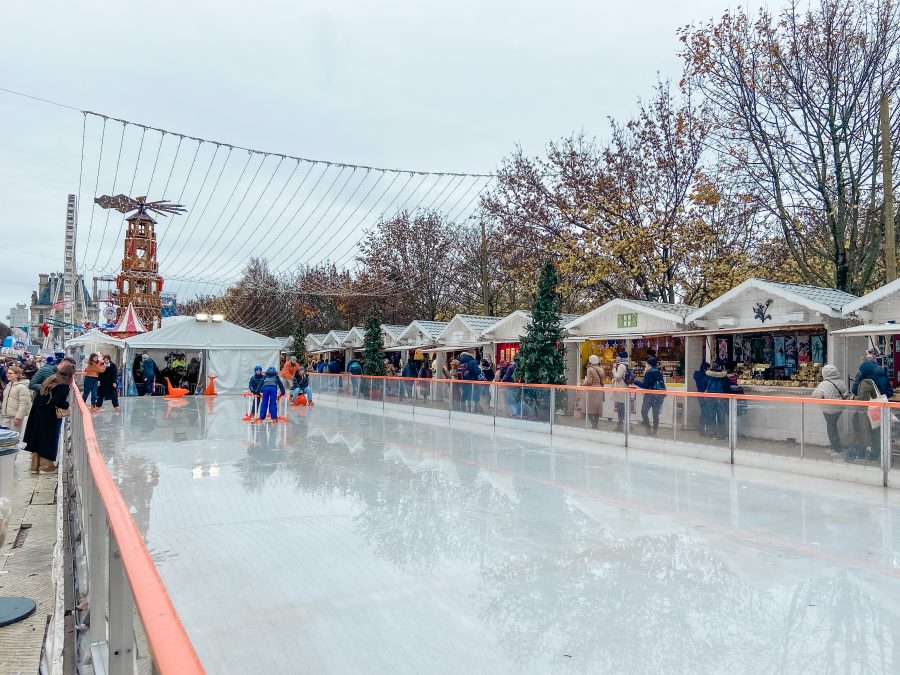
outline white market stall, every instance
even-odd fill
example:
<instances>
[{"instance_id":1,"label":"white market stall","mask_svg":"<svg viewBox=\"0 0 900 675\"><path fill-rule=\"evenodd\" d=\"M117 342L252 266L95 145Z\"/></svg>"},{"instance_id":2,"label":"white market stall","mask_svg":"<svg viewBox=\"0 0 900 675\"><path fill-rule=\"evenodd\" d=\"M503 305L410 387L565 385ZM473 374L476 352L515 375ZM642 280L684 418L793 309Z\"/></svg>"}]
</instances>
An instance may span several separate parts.
<instances>
[{"instance_id":1,"label":"white market stall","mask_svg":"<svg viewBox=\"0 0 900 675\"><path fill-rule=\"evenodd\" d=\"M134 355L146 352L162 367L165 355L173 351L185 354L187 360L194 356L200 357L201 365L200 387L204 386L209 375L216 375L215 386L218 393L239 393L246 390L247 383L255 365L261 365L264 369L270 366L278 367L280 345L276 340L229 322L193 319L188 321L181 321L138 336L126 338L126 373L130 378L130 365Z\"/></svg>"},{"instance_id":2,"label":"white market stall","mask_svg":"<svg viewBox=\"0 0 900 675\"><path fill-rule=\"evenodd\" d=\"M685 379L684 365L685 357L685 341L675 336L687 326L686 317L698 309L689 305L625 299L613 299L597 308L563 325L567 350L567 380L569 384L580 384L590 356L597 355L607 375L607 383L611 383L611 372L619 351L626 351L629 355L636 375L641 376L645 368L644 361L655 350L668 388L683 388Z\"/></svg>"},{"instance_id":3,"label":"white market stall","mask_svg":"<svg viewBox=\"0 0 900 675\"><path fill-rule=\"evenodd\" d=\"M345 368L356 355L362 351L365 337L365 329L358 326L354 326L350 330L340 345L344 352L344 360Z\"/></svg>"},{"instance_id":4,"label":"white market stall","mask_svg":"<svg viewBox=\"0 0 900 675\"><path fill-rule=\"evenodd\" d=\"M419 320L415 320L403 329L395 343L385 348L385 352L401 352L401 358L405 361L410 358L410 351L414 359L424 356L421 350L432 347L436 344L439 336L447 326L449 322Z\"/></svg>"},{"instance_id":5,"label":"white market stall","mask_svg":"<svg viewBox=\"0 0 900 675\"><path fill-rule=\"evenodd\" d=\"M846 357L846 369L848 377L852 377L855 368L868 349L875 348L879 354L878 360L888 373L896 391L900 380L900 359L897 355L900 351L900 280L895 280L845 305L843 309L843 316L849 320L862 320L863 324L835 331L833 335L843 341L842 350Z\"/></svg>"},{"instance_id":6,"label":"white market stall","mask_svg":"<svg viewBox=\"0 0 900 675\"><path fill-rule=\"evenodd\" d=\"M688 329L682 334L688 345L687 369L689 390L695 390L692 374L704 357L711 361L717 358L736 374L739 383L747 394L799 397L808 397L821 379L821 369L826 363L836 365L844 378L856 371L856 365L848 366L846 350L835 347L835 333L849 324L842 310L857 299L854 295L835 289L757 279L749 279L701 308L686 319L701 329ZM752 402L740 422L740 437L786 441L804 437L807 443L826 446L828 442L819 409L809 405L802 422L798 418L798 405ZM691 420L698 414L698 406L689 406Z\"/></svg>"},{"instance_id":7,"label":"white market stall","mask_svg":"<svg viewBox=\"0 0 900 675\"><path fill-rule=\"evenodd\" d=\"M484 334L500 321L502 317L457 314L445 327L436 340L436 346L421 350L425 353L432 353L436 356L433 368L434 376L438 378L444 377L443 370L452 359L464 351L473 353L477 357L485 345L491 344L483 338Z\"/></svg>"},{"instance_id":8,"label":"white market stall","mask_svg":"<svg viewBox=\"0 0 900 675\"><path fill-rule=\"evenodd\" d=\"M503 361L510 362L514 360L519 351L521 339L526 333L532 322L532 313L528 310L515 310L492 326L483 334L483 338L490 342L490 348L485 348L485 357L496 365ZM560 319L560 326L564 326L578 319L581 315L571 314L561 314Z\"/></svg>"}]
</instances>

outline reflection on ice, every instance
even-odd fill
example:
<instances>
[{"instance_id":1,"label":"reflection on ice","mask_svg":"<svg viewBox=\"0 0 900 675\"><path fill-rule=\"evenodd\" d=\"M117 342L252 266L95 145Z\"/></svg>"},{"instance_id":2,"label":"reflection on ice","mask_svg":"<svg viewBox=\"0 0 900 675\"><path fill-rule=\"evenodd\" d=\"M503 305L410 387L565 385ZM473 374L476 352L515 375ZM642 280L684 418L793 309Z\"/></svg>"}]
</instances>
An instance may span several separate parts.
<instances>
[{"instance_id":1,"label":"reflection on ice","mask_svg":"<svg viewBox=\"0 0 900 675\"><path fill-rule=\"evenodd\" d=\"M209 672L631 672L893 672L900 667L893 650L899 627L900 581L893 524L898 516L896 499L875 489L794 479L796 488L765 483L765 473L739 472L736 479L720 467L666 457L657 463L627 459L622 451L585 452L562 443L531 442L323 407L290 411L287 425L249 425L241 421L242 400L188 398L177 408L164 399L127 399L120 417L98 415L94 421L112 473L134 513L185 624Z\"/></svg>"}]
</instances>

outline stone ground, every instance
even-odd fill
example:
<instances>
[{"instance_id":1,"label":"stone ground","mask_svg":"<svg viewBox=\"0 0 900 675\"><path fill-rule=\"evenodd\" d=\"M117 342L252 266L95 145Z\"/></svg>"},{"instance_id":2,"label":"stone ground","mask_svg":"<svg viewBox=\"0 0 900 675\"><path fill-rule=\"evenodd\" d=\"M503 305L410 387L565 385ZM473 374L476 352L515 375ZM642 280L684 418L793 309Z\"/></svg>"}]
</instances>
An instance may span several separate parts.
<instances>
[{"instance_id":1,"label":"stone ground","mask_svg":"<svg viewBox=\"0 0 900 675\"><path fill-rule=\"evenodd\" d=\"M0 551L0 596L20 596L32 598L38 604L35 613L23 621L0 629L0 673L7 675L31 675L38 673L47 623L54 607L53 587L51 580L51 568L53 551L56 540L56 474L33 475L29 473L30 453L20 451L16 458L15 467L16 477L13 496L14 509L6 540Z\"/></svg>"}]
</instances>

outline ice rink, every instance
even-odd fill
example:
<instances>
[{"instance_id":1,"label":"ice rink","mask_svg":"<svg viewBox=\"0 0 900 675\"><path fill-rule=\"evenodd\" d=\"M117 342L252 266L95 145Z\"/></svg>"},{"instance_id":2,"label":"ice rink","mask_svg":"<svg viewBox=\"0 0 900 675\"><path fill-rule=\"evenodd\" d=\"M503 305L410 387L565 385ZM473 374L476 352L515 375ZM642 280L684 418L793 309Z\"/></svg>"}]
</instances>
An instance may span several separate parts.
<instances>
[{"instance_id":1,"label":"ice rink","mask_svg":"<svg viewBox=\"0 0 900 675\"><path fill-rule=\"evenodd\" d=\"M831 673L900 671L900 499L896 491L611 447L592 442L497 431L493 428L408 421L326 406L290 409L286 424L251 425L242 421L243 398L124 398L120 416L107 410L93 417L99 443L208 673Z\"/></svg>"}]
</instances>

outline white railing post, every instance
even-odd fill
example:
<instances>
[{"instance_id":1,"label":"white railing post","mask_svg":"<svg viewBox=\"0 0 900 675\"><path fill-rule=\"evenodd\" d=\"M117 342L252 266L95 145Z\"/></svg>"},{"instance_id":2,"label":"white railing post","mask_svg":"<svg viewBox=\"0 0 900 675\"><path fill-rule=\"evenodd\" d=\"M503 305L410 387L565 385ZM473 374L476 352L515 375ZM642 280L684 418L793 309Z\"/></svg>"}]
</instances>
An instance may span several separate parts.
<instances>
[{"instance_id":1,"label":"white railing post","mask_svg":"<svg viewBox=\"0 0 900 675\"><path fill-rule=\"evenodd\" d=\"M800 460L804 459L805 449L805 406L802 402L800 405L801 418L800 423Z\"/></svg>"},{"instance_id":2,"label":"white railing post","mask_svg":"<svg viewBox=\"0 0 900 675\"><path fill-rule=\"evenodd\" d=\"M631 421L631 393L626 391L625 400L625 417L624 422L625 444L625 448L629 447Z\"/></svg>"},{"instance_id":3,"label":"white railing post","mask_svg":"<svg viewBox=\"0 0 900 675\"><path fill-rule=\"evenodd\" d=\"M111 534L109 540L109 613L108 674L113 675L133 675L135 658L134 643L134 603L131 589L127 580L118 545Z\"/></svg>"},{"instance_id":4,"label":"white railing post","mask_svg":"<svg viewBox=\"0 0 900 675\"><path fill-rule=\"evenodd\" d=\"M449 389L448 412L448 419L452 419L453 403L454 403L453 394L453 380L450 380L449 385Z\"/></svg>"},{"instance_id":5,"label":"white railing post","mask_svg":"<svg viewBox=\"0 0 900 675\"><path fill-rule=\"evenodd\" d=\"M886 404L882 404L881 417L881 443L880 462L883 476L883 486L888 487L889 472L892 459L891 453L892 433L892 421L893 417L891 409Z\"/></svg>"},{"instance_id":6,"label":"white railing post","mask_svg":"<svg viewBox=\"0 0 900 675\"><path fill-rule=\"evenodd\" d=\"M552 436L553 431L555 412L555 389L551 388L550 393L550 412L549 410L550 418L550 433Z\"/></svg>"},{"instance_id":7,"label":"white railing post","mask_svg":"<svg viewBox=\"0 0 900 675\"><path fill-rule=\"evenodd\" d=\"M84 482L86 489L82 496L88 515L88 521L84 524L89 581L90 615L90 635L92 644L101 644L107 642L106 599L106 563L108 531L104 507L92 476L87 475ZM85 466L85 473L89 474L89 467Z\"/></svg>"},{"instance_id":8,"label":"white railing post","mask_svg":"<svg viewBox=\"0 0 900 675\"><path fill-rule=\"evenodd\" d=\"M734 464L735 453L737 440L737 400L731 396L728 400L729 418L729 439L730 463Z\"/></svg>"}]
</instances>

